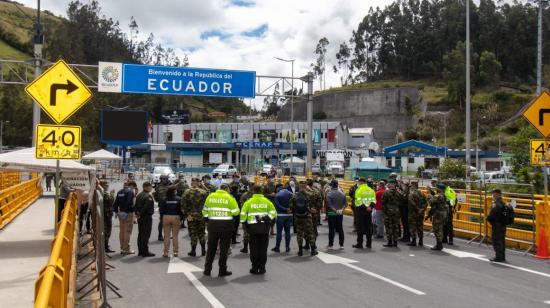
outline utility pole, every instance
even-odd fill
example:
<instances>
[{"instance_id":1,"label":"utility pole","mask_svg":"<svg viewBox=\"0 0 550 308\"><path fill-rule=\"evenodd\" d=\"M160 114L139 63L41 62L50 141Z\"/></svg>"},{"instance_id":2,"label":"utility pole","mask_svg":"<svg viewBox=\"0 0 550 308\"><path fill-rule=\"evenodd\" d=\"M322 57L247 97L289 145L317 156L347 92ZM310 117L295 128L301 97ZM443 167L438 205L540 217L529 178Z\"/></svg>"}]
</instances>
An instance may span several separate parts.
<instances>
[{"instance_id":1,"label":"utility pole","mask_svg":"<svg viewBox=\"0 0 550 308\"><path fill-rule=\"evenodd\" d=\"M311 175L312 167L312 159L313 141L312 137L313 129L312 125L313 119L312 121L313 115L313 73L309 72L306 77L307 79L308 89L307 100L308 98L307 105L307 150L306 171L306 175L309 176Z\"/></svg>"},{"instance_id":2,"label":"utility pole","mask_svg":"<svg viewBox=\"0 0 550 308\"><path fill-rule=\"evenodd\" d=\"M538 24L537 47L537 87L536 92L537 90L537 95L541 93L542 89L542 31L543 15L542 17L543 11L543 1L539 0Z\"/></svg>"},{"instance_id":3,"label":"utility pole","mask_svg":"<svg viewBox=\"0 0 550 308\"><path fill-rule=\"evenodd\" d=\"M469 178L469 171L471 164L471 160L470 149L471 145L470 126L470 105L471 101L470 92L470 27L469 4L470 0L466 0L466 75L465 79L466 85L466 112L465 116L466 118L465 138L466 146L465 152L466 168L466 172L465 177L467 181Z\"/></svg>"},{"instance_id":4,"label":"utility pole","mask_svg":"<svg viewBox=\"0 0 550 308\"><path fill-rule=\"evenodd\" d=\"M37 0L37 14L35 24L34 26L35 34L33 41L34 41L34 64L35 68L34 75L35 79L41 74L42 58L42 51L44 39L40 19L40 0ZM39 105L35 101L33 104L33 116L32 139L32 146L35 147L36 131L36 126L40 123L41 109Z\"/></svg>"}]
</instances>

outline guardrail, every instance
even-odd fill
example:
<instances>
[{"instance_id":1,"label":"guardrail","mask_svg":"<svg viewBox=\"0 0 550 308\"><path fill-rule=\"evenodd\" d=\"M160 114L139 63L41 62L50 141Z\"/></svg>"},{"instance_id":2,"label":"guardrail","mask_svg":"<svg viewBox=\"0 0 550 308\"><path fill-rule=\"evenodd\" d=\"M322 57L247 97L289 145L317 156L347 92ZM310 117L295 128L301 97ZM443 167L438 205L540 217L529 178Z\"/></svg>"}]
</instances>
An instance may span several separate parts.
<instances>
[{"instance_id":1,"label":"guardrail","mask_svg":"<svg viewBox=\"0 0 550 308\"><path fill-rule=\"evenodd\" d=\"M74 293L75 273L73 266L76 266L74 259L75 246L78 239L77 233L77 223L76 216L78 205L78 201L76 195L71 193L62 213L62 217L58 225L58 231L52 242L51 254L47 265L40 271L39 276L35 283L35 308L50 308L67 307L69 302L72 306L74 303L74 297L69 293Z\"/></svg>"},{"instance_id":2,"label":"guardrail","mask_svg":"<svg viewBox=\"0 0 550 308\"><path fill-rule=\"evenodd\" d=\"M550 214L550 203L545 205L544 200L544 195L508 192L503 189L503 200L509 204L514 199L516 203L515 214L516 214L515 223L507 228L506 243L508 247L530 251L536 247L541 227L545 225L547 241L550 247ZM454 231L455 235L469 239L472 241L479 240L480 243L487 242L491 237L491 227L486 218L492 206L492 197L490 191L477 183L472 182L472 187L477 187L477 189L454 189L459 199L453 219ZM349 189L354 185L354 181L343 180L339 180L340 187L342 187L347 197L350 207L351 205L351 200L348 196ZM254 182L258 184L265 184L265 177L254 177ZM282 183L288 183L288 177L284 176L275 180ZM431 223L427 220L424 224L426 229L431 229ZM419 187L426 195L427 193L427 187ZM306 177L296 176L297 181L304 180ZM344 213L351 214L349 206ZM536 215L537 211L546 215L540 214ZM542 217L547 217L544 221Z\"/></svg>"},{"instance_id":3,"label":"guardrail","mask_svg":"<svg viewBox=\"0 0 550 308\"><path fill-rule=\"evenodd\" d=\"M42 195L41 178L38 177L7 188L0 191L0 230L2 229L16 217Z\"/></svg>"},{"instance_id":4,"label":"guardrail","mask_svg":"<svg viewBox=\"0 0 550 308\"><path fill-rule=\"evenodd\" d=\"M0 172L0 190L2 190L16 185L20 183L21 174L18 172Z\"/></svg>"}]
</instances>

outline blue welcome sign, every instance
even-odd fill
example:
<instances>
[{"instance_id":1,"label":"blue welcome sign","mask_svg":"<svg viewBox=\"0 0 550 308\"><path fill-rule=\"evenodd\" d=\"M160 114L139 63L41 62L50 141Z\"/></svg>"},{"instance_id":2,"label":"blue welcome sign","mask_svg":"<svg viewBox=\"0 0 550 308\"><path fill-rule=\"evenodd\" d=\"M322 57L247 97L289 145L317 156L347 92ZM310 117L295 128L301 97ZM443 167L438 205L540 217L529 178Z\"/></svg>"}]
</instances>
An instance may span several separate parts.
<instances>
[{"instance_id":1,"label":"blue welcome sign","mask_svg":"<svg viewBox=\"0 0 550 308\"><path fill-rule=\"evenodd\" d=\"M255 94L256 73L252 71L243 71L199 68L179 67L172 67L100 62L98 76L98 92L130 93L172 95L212 96L221 97L254 98Z\"/></svg>"}]
</instances>

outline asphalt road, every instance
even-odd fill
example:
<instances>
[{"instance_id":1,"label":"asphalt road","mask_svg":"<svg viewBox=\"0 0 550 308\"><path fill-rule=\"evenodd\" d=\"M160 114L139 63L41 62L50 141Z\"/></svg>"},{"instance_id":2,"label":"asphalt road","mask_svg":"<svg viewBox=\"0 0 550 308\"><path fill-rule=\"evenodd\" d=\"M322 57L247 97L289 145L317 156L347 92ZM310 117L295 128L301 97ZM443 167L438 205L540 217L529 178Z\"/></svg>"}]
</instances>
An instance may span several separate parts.
<instances>
[{"instance_id":1,"label":"asphalt road","mask_svg":"<svg viewBox=\"0 0 550 308\"><path fill-rule=\"evenodd\" d=\"M203 277L201 270L204 266L204 257L186 257L190 247L187 229L183 229L180 235L180 258L162 258L162 243L157 240L157 229L158 215L155 214L150 250L158 255L149 259L133 255L124 257L117 252L107 262L116 268L107 272L107 278L121 289L123 298L118 299L114 293L109 292L108 301L114 307L324 307L550 307L546 301L550 301L550 262L537 260L514 251L507 251L508 264L504 265L490 263L487 259L493 256L492 248L457 240L451 251L434 252L427 248L411 248L401 244L398 248L383 248L383 240L374 240L372 249L358 250L351 247L355 242L355 236L351 232L351 218L346 217L345 222L346 241L344 250L327 250L328 230L326 223L319 227L318 247L322 253L317 257L306 256L298 258L296 241L294 235L290 253L268 253L267 274L263 276L249 275L250 264L249 255L238 252L243 244L236 244L228 261L232 276L217 278L217 258L215 262L212 277ZM118 222L114 222L111 244L118 251ZM137 250L137 225L135 225L131 243L133 249ZM435 240L430 234L425 241L427 245L433 245ZM271 236L269 250L274 246L275 238Z\"/></svg>"}]
</instances>

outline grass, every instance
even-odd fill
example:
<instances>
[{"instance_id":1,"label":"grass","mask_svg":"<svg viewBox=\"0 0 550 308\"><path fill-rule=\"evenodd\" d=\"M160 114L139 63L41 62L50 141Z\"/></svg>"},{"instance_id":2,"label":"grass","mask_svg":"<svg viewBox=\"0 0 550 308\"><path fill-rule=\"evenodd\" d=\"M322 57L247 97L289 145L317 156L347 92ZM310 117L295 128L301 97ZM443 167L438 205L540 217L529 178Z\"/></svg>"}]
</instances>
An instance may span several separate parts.
<instances>
[{"instance_id":1,"label":"grass","mask_svg":"<svg viewBox=\"0 0 550 308\"><path fill-rule=\"evenodd\" d=\"M31 56L24 53L12 47L6 43L4 41L0 40L0 58L4 59L17 60L27 60L31 58Z\"/></svg>"}]
</instances>

